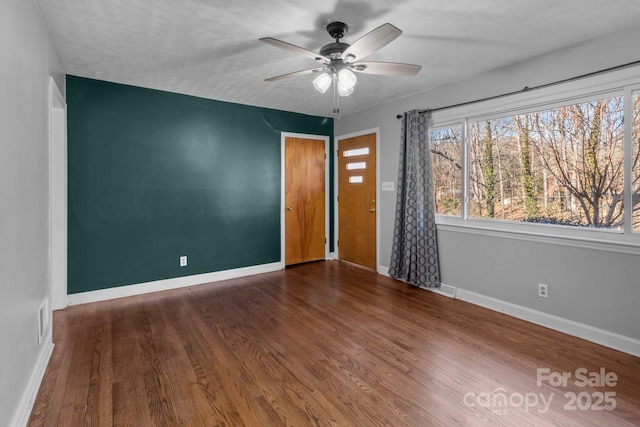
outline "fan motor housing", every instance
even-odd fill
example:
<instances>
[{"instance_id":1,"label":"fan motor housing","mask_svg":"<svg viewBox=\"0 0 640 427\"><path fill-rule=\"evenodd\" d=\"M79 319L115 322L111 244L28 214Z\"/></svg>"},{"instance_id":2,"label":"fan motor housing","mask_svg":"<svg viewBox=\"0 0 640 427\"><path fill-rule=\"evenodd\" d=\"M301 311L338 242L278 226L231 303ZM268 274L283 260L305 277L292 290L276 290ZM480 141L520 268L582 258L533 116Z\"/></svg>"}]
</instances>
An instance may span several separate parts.
<instances>
[{"instance_id":1,"label":"fan motor housing","mask_svg":"<svg viewBox=\"0 0 640 427\"><path fill-rule=\"evenodd\" d=\"M335 58L339 58L342 54L350 45L350 44L339 42L333 42L335 43L330 43L323 46L320 50L320 55L333 59Z\"/></svg>"}]
</instances>

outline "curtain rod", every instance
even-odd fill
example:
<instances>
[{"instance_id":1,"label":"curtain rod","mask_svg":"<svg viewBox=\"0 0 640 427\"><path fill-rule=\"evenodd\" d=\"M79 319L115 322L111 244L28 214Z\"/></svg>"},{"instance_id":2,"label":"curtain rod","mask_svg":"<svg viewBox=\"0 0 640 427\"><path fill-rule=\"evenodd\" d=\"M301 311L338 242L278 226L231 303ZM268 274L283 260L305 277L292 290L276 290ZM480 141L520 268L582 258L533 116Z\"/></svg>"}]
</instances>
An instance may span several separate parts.
<instances>
[{"instance_id":1,"label":"curtain rod","mask_svg":"<svg viewBox=\"0 0 640 427\"><path fill-rule=\"evenodd\" d=\"M418 113L422 114L463 106L496 99L526 92L545 88L582 79L629 67L640 64L640 60L636 60L628 63L576 76L532 87L525 86L523 89L487 97L465 102L429 109L419 110ZM404 115L398 114L396 119L401 119Z\"/></svg>"}]
</instances>

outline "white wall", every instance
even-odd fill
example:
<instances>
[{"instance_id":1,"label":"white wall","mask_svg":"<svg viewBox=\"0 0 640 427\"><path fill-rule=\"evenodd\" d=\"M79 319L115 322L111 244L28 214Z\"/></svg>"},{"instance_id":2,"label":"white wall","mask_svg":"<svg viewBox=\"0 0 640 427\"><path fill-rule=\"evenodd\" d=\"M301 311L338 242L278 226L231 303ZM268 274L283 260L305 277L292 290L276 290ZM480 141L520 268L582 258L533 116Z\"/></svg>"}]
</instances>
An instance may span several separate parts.
<instances>
[{"instance_id":1,"label":"white wall","mask_svg":"<svg viewBox=\"0 0 640 427\"><path fill-rule=\"evenodd\" d=\"M49 296L48 275L48 85L50 62L62 91L64 77L54 50L50 45L46 26L33 0L3 0L0 19L0 184L0 425L5 426L20 424L24 417L25 397L30 397L29 390L51 346L51 337L46 338L42 344L38 344L37 313L40 305Z\"/></svg>"},{"instance_id":2,"label":"white wall","mask_svg":"<svg viewBox=\"0 0 640 427\"><path fill-rule=\"evenodd\" d=\"M481 235L464 229L448 226L439 228L438 234L441 246L441 266L443 282L475 293L630 338L631 350L640 352L640 271L639 255L624 254L607 250L578 248L550 242L528 240L514 235L506 237ZM639 60L636 41L640 39L640 28L635 28L495 71L343 117L335 122L336 136L376 127L380 127L380 181L396 181L399 154L400 122L395 115L411 109L435 108L532 87ZM381 266L385 268L389 264L396 193L383 192L378 210L381 217ZM537 297L537 282L548 283L550 296L547 300Z\"/></svg>"}]
</instances>

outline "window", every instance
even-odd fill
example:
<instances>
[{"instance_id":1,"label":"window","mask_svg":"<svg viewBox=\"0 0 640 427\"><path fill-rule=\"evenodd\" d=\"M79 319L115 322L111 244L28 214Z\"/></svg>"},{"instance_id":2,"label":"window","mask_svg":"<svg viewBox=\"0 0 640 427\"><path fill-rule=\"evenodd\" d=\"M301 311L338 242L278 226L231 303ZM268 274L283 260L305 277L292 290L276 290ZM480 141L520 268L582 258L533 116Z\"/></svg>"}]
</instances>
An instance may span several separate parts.
<instances>
[{"instance_id":1,"label":"window","mask_svg":"<svg viewBox=\"0 0 640 427\"><path fill-rule=\"evenodd\" d=\"M640 254L640 66L622 69L596 76L574 80L507 97L496 97L482 101L431 111L429 137L437 221L444 229L493 236L512 234L513 238Z\"/></svg>"},{"instance_id":2,"label":"window","mask_svg":"<svg viewBox=\"0 0 640 427\"><path fill-rule=\"evenodd\" d=\"M469 210L470 217L612 229L623 229L623 179L624 173L623 96L592 100L529 113L470 123L469 154L470 201Z\"/></svg>"},{"instance_id":3,"label":"window","mask_svg":"<svg viewBox=\"0 0 640 427\"><path fill-rule=\"evenodd\" d=\"M346 169L349 170L353 170L366 169L366 162L351 162L346 164Z\"/></svg>"},{"instance_id":4,"label":"window","mask_svg":"<svg viewBox=\"0 0 640 427\"><path fill-rule=\"evenodd\" d=\"M367 155L369 154L369 150L368 146L363 148L353 149L344 151L343 154L344 157L351 157L358 156Z\"/></svg>"},{"instance_id":5,"label":"window","mask_svg":"<svg viewBox=\"0 0 640 427\"><path fill-rule=\"evenodd\" d=\"M455 215L460 216L462 207L462 125L457 126L437 128L430 130L429 139L431 154L432 177L434 186L436 209L436 214Z\"/></svg>"},{"instance_id":6,"label":"window","mask_svg":"<svg viewBox=\"0 0 640 427\"><path fill-rule=\"evenodd\" d=\"M633 114L632 137L631 139L632 143L632 204L633 208L632 219L632 229L636 232L640 232L640 92L634 92L632 97L633 99Z\"/></svg>"}]
</instances>

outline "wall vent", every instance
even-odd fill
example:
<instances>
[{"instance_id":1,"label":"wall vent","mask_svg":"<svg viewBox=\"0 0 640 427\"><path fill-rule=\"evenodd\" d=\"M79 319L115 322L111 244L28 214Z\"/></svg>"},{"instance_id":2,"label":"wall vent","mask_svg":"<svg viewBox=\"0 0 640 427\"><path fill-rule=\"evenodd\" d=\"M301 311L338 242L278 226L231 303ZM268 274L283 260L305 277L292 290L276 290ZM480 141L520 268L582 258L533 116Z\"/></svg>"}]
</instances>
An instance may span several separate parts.
<instances>
[{"instance_id":1,"label":"wall vent","mask_svg":"<svg viewBox=\"0 0 640 427\"><path fill-rule=\"evenodd\" d=\"M44 339L47 329L49 322L49 309L48 298L45 299L40 306L38 310L38 344L41 344Z\"/></svg>"}]
</instances>

